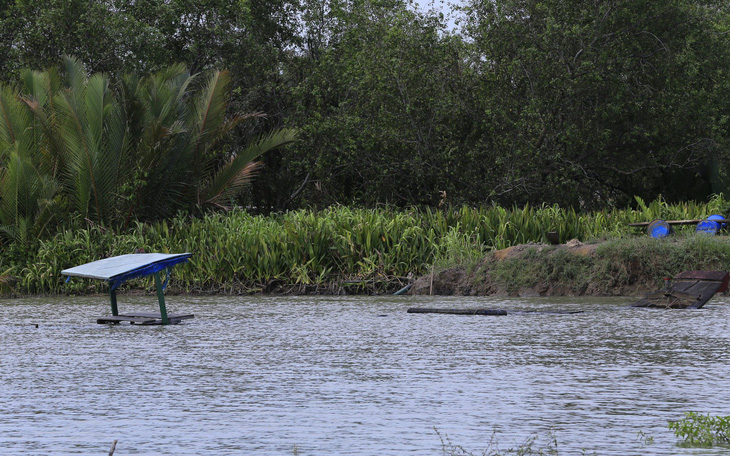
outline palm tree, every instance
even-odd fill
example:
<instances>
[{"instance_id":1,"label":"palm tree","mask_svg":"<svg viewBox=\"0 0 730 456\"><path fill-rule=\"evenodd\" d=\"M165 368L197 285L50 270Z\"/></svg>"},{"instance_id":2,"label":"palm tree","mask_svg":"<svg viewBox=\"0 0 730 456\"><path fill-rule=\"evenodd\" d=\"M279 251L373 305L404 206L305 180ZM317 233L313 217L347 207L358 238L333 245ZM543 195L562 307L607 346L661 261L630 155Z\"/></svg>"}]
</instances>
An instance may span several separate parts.
<instances>
[{"instance_id":1,"label":"palm tree","mask_svg":"<svg viewBox=\"0 0 730 456\"><path fill-rule=\"evenodd\" d=\"M295 141L296 131L289 129L279 129L245 146L228 151L220 145L228 133L242 122L261 117L260 113L227 115L230 77L227 71L216 71L209 75L199 91L192 90L200 76L191 75L181 66L175 66L140 81L135 78L127 78L124 85L126 105L139 107L141 111L136 117L139 121L136 155L135 187L132 203L138 207L140 216L169 216L180 210L188 210L210 206L225 208L227 201L236 196L249 181L257 165L254 160L265 152ZM134 214L133 205L127 213Z\"/></svg>"},{"instance_id":2,"label":"palm tree","mask_svg":"<svg viewBox=\"0 0 730 456\"><path fill-rule=\"evenodd\" d=\"M8 112L0 128L1 210L6 216L0 219L2 226L16 226L28 217L37 218L58 191L76 216L101 225L128 225L132 219L158 219L170 216L181 210L192 210L208 206L223 208L249 181L256 166L255 159L267 151L292 142L297 134L291 129L280 129L247 145L232 147L222 141L232 129L244 121L260 117L259 113L240 115L227 113L230 77L227 71L215 71L208 76L190 75L182 65L174 65L148 77L126 76L115 86L105 74L89 75L78 60L67 56L63 62L63 75L54 69L43 72L23 71L24 92L22 97L6 88L0 106ZM15 138L22 134L28 136L19 143ZM17 215L9 216L15 206Z\"/></svg>"},{"instance_id":3,"label":"palm tree","mask_svg":"<svg viewBox=\"0 0 730 456\"><path fill-rule=\"evenodd\" d=\"M54 97L53 113L55 117L54 134L57 144L62 145L62 161L64 165L61 175L65 193L80 216L103 225L111 224L117 215L119 203L119 189L128 178L130 151L127 124L122 108L116 100L108 76L99 73L88 77L85 69L78 60L66 58L64 62L67 87Z\"/></svg>"},{"instance_id":4,"label":"palm tree","mask_svg":"<svg viewBox=\"0 0 730 456\"><path fill-rule=\"evenodd\" d=\"M0 92L0 238L6 241L26 244L35 239L45 228L50 221L54 199L58 186L53 177L44 172L43 163L37 133L33 128L33 119L18 92L9 87L1 87Z\"/></svg>"}]
</instances>

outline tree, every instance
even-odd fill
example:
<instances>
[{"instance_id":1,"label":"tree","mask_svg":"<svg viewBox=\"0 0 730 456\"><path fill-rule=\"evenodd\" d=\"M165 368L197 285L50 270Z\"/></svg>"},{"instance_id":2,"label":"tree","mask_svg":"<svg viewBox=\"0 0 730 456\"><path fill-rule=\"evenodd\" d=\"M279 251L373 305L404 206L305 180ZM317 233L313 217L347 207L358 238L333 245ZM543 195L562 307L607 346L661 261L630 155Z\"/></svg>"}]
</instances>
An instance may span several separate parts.
<instances>
[{"instance_id":1,"label":"tree","mask_svg":"<svg viewBox=\"0 0 730 456\"><path fill-rule=\"evenodd\" d=\"M115 84L101 72L90 75L78 60L65 57L63 71L23 72L24 90L20 92L5 86L0 94L0 111L3 115L0 125L0 227L10 240L30 239L45 228L52 205L69 208L71 215L105 226L127 226L132 219L153 220L173 215L178 211L199 211L208 207L223 208L238 195L256 168L255 159L266 152L294 141L297 132L289 129L277 129L254 141L238 145L225 144L222 140L243 121L258 118L261 114L240 115L227 113L230 79L226 71L215 71L206 76L189 74L183 65L173 66L147 77L126 76L122 84Z\"/></svg>"},{"instance_id":2,"label":"tree","mask_svg":"<svg viewBox=\"0 0 730 456\"><path fill-rule=\"evenodd\" d=\"M290 45L295 36L298 3L287 0L244 1L206 0L202 1L172 0L17 0L0 5L0 59L1 77L8 82L14 80L21 68L46 68L56 64L61 55L74 55L93 72L111 73L120 76L126 72L151 73L178 62L184 63L193 74L214 67L230 67L242 54L253 58L267 45L281 49Z\"/></svg>"},{"instance_id":3,"label":"tree","mask_svg":"<svg viewBox=\"0 0 730 456\"><path fill-rule=\"evenodd\" d=\"M447 33L440 18L412 11L404 1L329 2L323 9L309 12L305 52L289 67L290 75L303 75L292 88L292 111L290 117L302 130L303 141L288 157L298 172L298 179L288 179L299 185L307 175L318 184L305 193L309 202L326 205L333 202L364 204L388 203L402 205L438 203L441 191L458 194L474 163L466 163L463 158L468 156L467 143L463 141L472 123L468 116L469 70L464 64L461 41ZM288 196L296 187L282 193ZM322 6L313 1L311 7Z\"/></svg>"},{"instance_id":4,"label":"tree","mask_svg":"<svg viewBox=\"0 0 730 456\"><path fill-rule=\"evenodd\" d=\"M52 208L58 187L54 179L47 173L48 169L44 167L42 154L37 134L33 129L33 119L17 92L9 87L1 87L0 93L0 241L13 242L27 244L43 232L53 212Z\"/></svg>"},{"instance_id":5,"label":"tree","mask_svg":"<svg viewBox=\"0 0 730 456\"><path fill-rule=\"evenodd\" d=\"M697 187L692 180L709 158L725 150L727 133L717 128L725 110L722 92L727 86L728 54L728 16L719 3L678 0L663 2L614 0L607 2L512 0L475 0L468 3L466 36L473 41L472 64L478 69L484 110L484 130L489 132L485 142L495 151L495 170L494 194L503 202L546 201L575 206L592 207L627 203L635 194L653 198L660 191L671 198L705 197L687 190Z\"/></svg>"},{"instance_id":6,"label":"tree","mask_svg":"<svg viewBox=\"0 0 730 456\"><path fill-rule=\"evenodd\" d=\"M255 119L262 114L227 115L227 105L230 95L230 77L227 71L214 71L194 92L197 76L188 74L182 65L177 65L143 80L128 76L123 89L128 118L133 119L134 128L133 177L126 188L129 199L128 214L138 213L140 218L151 219L168 217L180 210L189 211L209 205L224 208L248 181L256 167L253 161L264 153L295 141L296 131L289 129L277 129L248 144L238 145L221 142L233 129L243 122Z\"/></svg>"}]
</instances>

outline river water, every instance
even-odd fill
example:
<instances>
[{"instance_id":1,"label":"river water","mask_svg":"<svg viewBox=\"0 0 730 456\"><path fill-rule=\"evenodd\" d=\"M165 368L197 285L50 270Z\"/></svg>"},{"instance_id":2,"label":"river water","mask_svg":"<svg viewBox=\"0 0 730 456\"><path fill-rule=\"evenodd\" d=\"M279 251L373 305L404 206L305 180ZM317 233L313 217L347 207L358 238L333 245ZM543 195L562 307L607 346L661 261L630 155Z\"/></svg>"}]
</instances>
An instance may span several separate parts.
<instances>
[{"instance_id":1,"label":"river water","mask_svg":"<svg viewBox=\"0 0 730 456\"><path fill-rule=\"evenodd\" d=\"M533 450L546 449L554 438L560 454L636 455L727 454L728 448L682 448L666 424L690 411L730 415L730 299L716 297L701 311L626 309L630 299L563 298L325 297L206 297L172 296L166 299L171 312L193 312L197 317L176 326L158 327L96 325L94 317L110 314L106 297L0 299L0 455L107 454L114 439L118 441L115 455L443 455L442 439L476 454L515 447L534 435ZM521 310L584 310L579 314L516 313L505 316L466 316L405 313L408 307L479 307ZM155 310L156 297L120 297L120 311Z\"/></svg>"}]
</instances>

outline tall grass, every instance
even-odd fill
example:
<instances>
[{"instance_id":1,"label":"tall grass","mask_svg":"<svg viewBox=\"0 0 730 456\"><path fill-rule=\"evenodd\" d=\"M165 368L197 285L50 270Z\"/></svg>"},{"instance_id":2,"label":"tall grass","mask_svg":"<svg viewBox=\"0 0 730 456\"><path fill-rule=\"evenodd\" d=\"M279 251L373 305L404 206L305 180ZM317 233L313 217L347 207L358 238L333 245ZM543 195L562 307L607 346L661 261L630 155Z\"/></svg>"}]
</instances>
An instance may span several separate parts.
<instances>
[{"instance_id":1,"label":"tall grass","mask_svg":"<svg viewBox=\"0 0 730 456\"><path fill-rule=\"evenodd\" d=\"M0 253L1 285L21 294L104 291L103 285L76 279L66 286L60 270L99 259L143 249L148 252L193 252L190 263L176 268L171 284L177 290L189 292L255 292L281 285L301 287L327 287L342 281L390 281L397 287L409 274L420 275L430 271L431 265L448 266L476 260L492 249L501 249L518 244L544 242L548 231L557 231L562 242L575 238L584 241L599 238L617 238L643 235L642 231L628 227L629 223L661 218L670 219L702 218L722 211L727 204L721 194L705 204L689 203L670 205L660 199L647 205L637 197L637 208L587 213L551 206L461 208L447 211L423 210L398 211L389 208L367 209L336 207L317 212L303 210L268 216L256 216L240 211L195 218L181 214L169 220L151 224L137 223L125 232L117 233L96 227L63 229L50 239L40 240L30 248L16 245L7 246Z\"/></svg>"}]
</instances>

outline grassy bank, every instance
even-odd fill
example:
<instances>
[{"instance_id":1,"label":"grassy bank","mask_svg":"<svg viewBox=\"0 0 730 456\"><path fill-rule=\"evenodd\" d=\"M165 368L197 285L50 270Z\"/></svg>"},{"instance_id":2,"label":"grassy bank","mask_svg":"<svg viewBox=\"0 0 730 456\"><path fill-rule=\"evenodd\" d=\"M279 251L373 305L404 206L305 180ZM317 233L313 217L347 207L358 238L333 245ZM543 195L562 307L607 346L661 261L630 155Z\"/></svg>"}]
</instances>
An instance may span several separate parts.
<instances>
[{"instance_id":1,"label":"grassy bank","mask_svg":"<svg viewBox=\"0 0 730 456\"><path fill-rule=\"evenodd\" d=\"M663 286L663 278L670 277L687 270L719 270L730 271L730 238L723 236L696 235L692 233L665 239L654 239L647 236L623 237L575 247L535 245L491 253L478 262L437 271L433 277L423 277L416 285L413 291L420 294L493 295L547 295L638 296Z\"/></svg>"},{"instance_id":2,"label":"grassy bank","mask_svg":"<svg viewBox=\"0 0 730 456\"><path fill-rule=\"evenodd\" d=\"M671 242L659 243L628 227L628 223L659 218L701 218L721 211L727 204L719 196L706 204L669 205L660 200L648 204L638 201L638 209L614 210L585 214L550 206L511 208L463 208L451 211L332 208L319 212L299 211L269 216L255 216L239 211L196 218L180 215L170 220L151 224L138 223L124 233L92 226L61 229L54 237L25 244L5 245L0 253L0 289L15 294L88 293L106 291L103 284L80 280L65 284L60 272L66 268L103 258L143 249L148 252L192 252L193 256L189 264L175 269L170 285L173 292L228 293L271 291L284 292L392 292L415 277L456 265L475 265L490 251L520 244L544 242L547 231L558 231L561 240L622 239L606 243L606 258L614 258L613 263L598 266L555 256L526 268L506 261L490 273L499 280L510 281L509 288L521 286L535 276L543 280L572 277L579 289L583 279L605 283L627 274L622 262L647 264L642 255L666 257L668 252L651 250L670 248ZM697 247L705 258L725 258L727 253L718 245L697 241ZM691 254L672 253L675 264L686 264ZM149 287L147 282L136 282L130 287Z\"/></svg>"}]
</instances>

